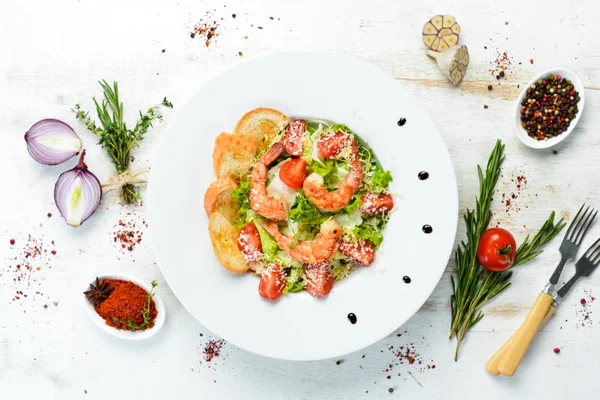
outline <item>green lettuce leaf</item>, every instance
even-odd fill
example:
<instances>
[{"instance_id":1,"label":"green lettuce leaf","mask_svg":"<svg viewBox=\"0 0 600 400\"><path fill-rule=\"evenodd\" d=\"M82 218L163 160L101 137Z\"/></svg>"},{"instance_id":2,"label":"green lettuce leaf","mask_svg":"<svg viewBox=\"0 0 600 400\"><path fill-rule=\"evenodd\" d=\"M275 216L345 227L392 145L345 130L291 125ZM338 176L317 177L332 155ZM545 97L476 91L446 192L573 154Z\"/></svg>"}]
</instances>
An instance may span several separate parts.
<instances>
[{"instance_id":1,"label":"green lettuce leaf","mask_svg":"<svg viewBox=\"0 0 600 400\"><path fill-rule=\"evenodd\" d=\"M386 189L389 184L393 179L389 170L384 170L378 164L375 168L372 178L372 186L371 190L378 193Z\"/></svg>"},{"instance_id":2,"label":"green lettuce leaf","mask_svg":"<svg viewBox=\"0 0 600 400\"><path fill-rule=\"evenodd\" d=\"M342 211L347 214L351 214L357 210L359 210L362 204L361 196L357 192L352 198L348 204Z\"/></svg>"},{"instance_id":3,"label":"green lettuce leaf","mask_svg":"<svg viewBox=\"0 0 600 400\"><path fill-rule=\"evenodd\" d=\"M305 224L314 225L323 223L329 217L320 212L316 206L309 202L307 197L303 195L298 195L295 199L294 205L290 209L289 217L294 221Z\"/></svg>"},{"instance_id":4,"label":"green lettuce leaf","mask_svg":"<svg viewBox=\"0 0 600 400\"><path fill-rule=\"evenodd\" d=\"M260 223L261 222L256 219L255 224L258 230L261 241L263 253L266 261L268 262L273 260L279 249L278 245L275 239L264 229Z\"/></svg>"},{"instance_id":5,"label":"green lettuce leaf","mask_svg":"<svg viewBox=\"0 0 600 400\"><path fill-rule=\"evenodd\" d=\"M283 293L291 293L303 291L305 287L304 281L303 283L302 277L304 269L302 265L296 267L292 267L289 271L287 275L286 282L286 286Z\"/></svg>"},{"instance_id":6,"label":"green lettuce leaf","mask_svg":"<svg viewBox=\"0 0 600 400\"><path fill-rule=\"evenodd\" d=\"M241 180L238 188L234 190L232 194L235 199L240 205L239 218L237 222L238 228L243 227L247 221L246 220L246 216L250 208L249 196L250 182L250 177L246 177Z\"/></svg>"}]
</instances>

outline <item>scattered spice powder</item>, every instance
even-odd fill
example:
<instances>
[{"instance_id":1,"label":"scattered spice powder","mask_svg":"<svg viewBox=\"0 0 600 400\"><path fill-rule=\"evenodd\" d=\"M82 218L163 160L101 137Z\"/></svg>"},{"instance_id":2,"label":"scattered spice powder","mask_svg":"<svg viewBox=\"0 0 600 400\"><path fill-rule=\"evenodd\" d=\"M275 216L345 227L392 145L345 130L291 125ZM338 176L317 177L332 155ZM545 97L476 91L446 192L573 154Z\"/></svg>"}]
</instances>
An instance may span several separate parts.
<instances>
[{"instance_id":1,"label":"scattered spice powder","mask_svg":"<svg viewBox=\"0 0 600 400\"><path fill-rule=\"evenodd\" d=\"M500 201L507 215L509 216L513 213L521 211L521 207L518 200L527 187L527 177L520 171L513 169L510 176L510 179L507 181L503 179L503 187L508 191L501 193ZM504 172L501 177L504 178ZM501 190L497 190L498 194Z\"/></svg>"},{"instance_id":2,"label":"scattered spice powder","mask_svg":"<svg viewBox=\"0 0 600 400\"><path fill-rule=\"evenodd\" d=\"M513 57L509 55L507 50L502 51L496 47L495 52L495 59L489 62L491 66L489 70L491 75L496 77L497 81L501 79L506 78L507 73L512 72Z\"/></svg>"},{"instance_id":3,"label":"scattered spice powder","mask_svg":"<svg viewBox=\"0 0 600 400\"><path fill-rule=\"evenodd\" d=\"M193 27L190 33L190 36L193 40L197 37L203 39L206 47L209 47L211 43L215 42L218 35L217 30L220 24L217 19L214 15L215 9L206 11L204 16L199 19L198 21Z\"/></svg>"},{"instance_id":4,"label":"scattered spice powder","mask_svg":"<svg viewBox=\"0 0 600 400\"><path fill-rule=\"evenodd\" d=\"M127 217L125 220L121 219L113 226L113 231L111 235L115 244L120 245L121 250L133 251L137 245L141 243L143 238L144 230L148 225L144 218L139 219L134 211L133 213L127 213Z\"/></svg>"},{"instance_id":5,"label":"scattered spice powder","mask_svg":"<svg viewBox=\"0 0 600 400\"><path fill-rule=\"evenodd\" d=\"M129 281L110 279L105 279L100 282L105 283L113 289L106 299L97 306L94 307L98 314L105 320L107 325L120 329L129 330L138 330L133 327L143 327L143 329L149 329L153 327L158 314L154 300L150 299L150 306L148 310L147 316L151 322L145 323L143 311L148 307L148 292L139 286Z\"/></svg>"},{"instance_id":6,"label":"scattered spice powder","mask_svg":"<svg viewBox=\"0 0 600 400\"><path fill-rule=\"evenodd\" d=\"M217 364L215 363L216 359L222 357L221 352L226 343L226 341L222 339L216 339L209 337L205 338L207 339L202 339L204 342L200 346L199 350L201 355L200 365L206 368L214 370ZM201 333L198 335L202 338L205 336ZM194 370L192 367L192 371Z\"/></svg>"},{"instance_id":7,"label":"scattered spice powder","mask_svg":"<svg viewBox=\"0 0 600 400\"><path fill-rule=\"evenodd\" d=\"M413 342L409 343L404 343L398 346L390 345L387 350L394 356L393 361L388 364L383 370L387 380L392 378L390 372L396 368L401 368L410 375L414 372L422 373L427 370L437 369L433 360L428 361L423 357L419 353L416 348L417 344ZM402 337L402 333L397 333L396 337ZM396 376L402 376L399 371ZM407 331L402 332L406 335Z\"/></svg>"},{"instance_id":8,"label":"scattered spice powder","mask_svg":"<svg viewBox=\"0 0 600 400\"><path fill-rule=\"evenodd\" d=\"M575 305L577 320L576 327L592 326L592 321L591 317L592 315L592 304L595 300L591 293L591 289L584 289L584 296L580 299L579 304Z\"/></svg>"},{"instance_id":9,"label":"scattered spice powder","mask_svg":"<svg viewBox=\"0 0 600 400\"><path fill-rule=\"evenodd\" d=\"M26 240L20 240L19 243L24 243L21 248L12 248L11 251L17 253L7 257L4 268L0 272L0 283L15 294L11 300L20 304L27 298L34 300L44 295L41 289L43 280L42 275L48 270L52 268L51 261L51 255L56 254L54 241L47 241L43 235L36 237L29 234ZM11 246L18 242L14 239L11 239Z\"/></svg>"}]
</instances>

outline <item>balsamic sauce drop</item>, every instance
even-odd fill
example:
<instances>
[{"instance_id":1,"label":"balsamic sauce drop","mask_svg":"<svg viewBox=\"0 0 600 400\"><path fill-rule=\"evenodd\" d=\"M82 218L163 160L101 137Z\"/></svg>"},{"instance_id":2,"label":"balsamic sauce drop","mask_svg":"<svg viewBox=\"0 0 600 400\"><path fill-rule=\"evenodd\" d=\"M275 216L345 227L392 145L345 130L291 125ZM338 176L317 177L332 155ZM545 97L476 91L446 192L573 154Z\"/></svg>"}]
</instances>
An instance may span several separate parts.
<instances>
[{"instance_id":1,"label":"balsamic sauce drop","mask_svg":"<svg viewBox=\"0 0 600 400\"><path fill-rule=\"evenodd\" d=\"M411 278L407 276L404 276L403 278L403 282L407 284L411 283Z\"/></svg>"},{"instance_id":2,"label":"balsamic sauce drop","mask_svg":"<svg viewBox=\"0 0 600 400\"><path fill-rule=\"evenodd\" d=\"M424 180L428 179L429 175L430 174L426 171L420 171L418 175L419 180Z\"/></svg>"},{"instance_id":3,"label":"balsamic sauce drop","mask_svg":"<svg viewBox=\"0 0 600 400\"><path fill-rule=\"evenodd\" d=\"M355 314L353 313L349 313L347 317L348 319L352 324L356 324L357 320L357 318Z\"/></svg>"},{"instance_id":4,"label":"balsamic sauce drop","mask_svg":"<svg viewBox=\"0 0 600 400\"><path fill-rule=\"evenodd\" d=\"M428 234L432 233L433 229L430 225L427 224L422 227L422 231L427 234Z\"/></svg>"},{"instance_id":5,"label":"balsamic sauce drop","mask_svg":"<svg viewBox=\"0 0 600 400\"><path fill-rule=\"evenodd\" d=\"M397 124L399 125L397 126L403 126L405 125L407 121L406 118L400 118Z\"/></svg>"}]
</instances>

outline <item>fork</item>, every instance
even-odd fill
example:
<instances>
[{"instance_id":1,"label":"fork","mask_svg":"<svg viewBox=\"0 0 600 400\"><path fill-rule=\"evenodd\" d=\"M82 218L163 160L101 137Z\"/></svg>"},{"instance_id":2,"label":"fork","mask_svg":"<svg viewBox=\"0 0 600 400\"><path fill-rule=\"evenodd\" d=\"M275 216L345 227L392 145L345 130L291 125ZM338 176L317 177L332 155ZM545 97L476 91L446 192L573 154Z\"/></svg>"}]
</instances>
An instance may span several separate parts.
<instances>
[{"instance_id":1,"label":"fork","mask_svg":"<svg viewBox=\"0 0 600 400\"><path fill-rule=\"evenodd\" d=\"M595 219L597 212L584 204L580 209L570 225L559 248L561 259L550 279L536 300L522 325L513 335L488 361L485 365L487 371L493 375L501 374L508 376L514 375L525 353L537 331L552 315L558 302L562 296L551 296L559 279L564 266L568 260L574 259L581 244L587 232ZM570 286L562 292L563 296L569 290ZM572 287L576 279L571 283Z\"/></svg>"}]
</instances>

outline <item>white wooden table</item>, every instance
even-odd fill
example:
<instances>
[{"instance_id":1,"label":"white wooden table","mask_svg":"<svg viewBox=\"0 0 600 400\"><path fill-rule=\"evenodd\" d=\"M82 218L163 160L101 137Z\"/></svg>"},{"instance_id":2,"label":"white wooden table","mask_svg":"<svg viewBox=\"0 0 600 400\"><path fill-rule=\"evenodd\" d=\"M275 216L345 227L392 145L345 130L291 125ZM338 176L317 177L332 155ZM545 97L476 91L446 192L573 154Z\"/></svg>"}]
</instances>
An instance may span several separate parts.
<instances>
[{"instance_id":1,"label":"white wooden table","mask_svg":"<svg viewBox=\"0 0 600 400\"><path fill-rule=\"evenodd\" d=\"M59 174L76 163L72 160L59 167L43 167L29 159L22 135L35 121L48 116L61 119L76 127L88 151L87 164L104 181L114 169L91 135L75 119L70 109L76 102L91 110L91 96L101 94L97 79L118 80L130 124L139 112L166 97L180 107L199 85L243 58L289 48L316 48L349 54L373 63L401 81L430 112L444 136L457 171L461 210L472 206L478 188L474 164L484 163L497 137L505 141L507 157L494 205L495 221L514 232L518 240L537 229L552 208L568 219L584 200L600 206L598 149L600 144L600 118L593 112L600 100L598 7L594 1L549 1L542 5L517 1L488 2L462 0L440 7L435 1L403 2L393 0L272 2L266 0L248 1L126 1L108 0L4 1L0 8L0 184L0 398L111 398L293 399L478 398L557 398L559 394L583 395L598 391L598 319L590 296L600 295L600 273L581 282L538 336L515 379L492 378L482 368L485 361L519 325L558 259L556 240L538 260L515 271L512 287L486 307L486 317L468 334L457 363L453 361L454 342L448 340L451 262L429 302L408 322L390 337L342 360L296 363L261 358L225 343L221 355L210 363L202 362L202 349L212 334L186 312L164 282L151 251L148 235L131 253L115 246L111 235L118 220L143 221L144 207L130 209L119 205L111 195L106 196L97 214L76 231L64 224L53 204L53 185ZM523 147L514 136L511 123L519 86L544 69L557 66L576 71L586 86L587 108L574 134L555 150L535 151ZM148 342L130 343L111 338L92 325L81 307L81 292L93 276L112 270L150 280L156 277L169 314L165 329ZM450 85L424 53L419 32L426 19L439 12L454 14L463 28L461 42L470 46L471 62L466 80L456 89ZM14 264L29 236L55 242L56 256L48 255L29 283L15 282ZM172 114L166 111L164 124L157 124L136 152L135 168L149 167ZM191 27L209 12L220 25L208 48L200 37L190 38ZM513 66L500 86L489 70L498 50L513 57ZM389 348L411 344L424 364L399 365ZM508 213L500 195L518 193ZM511 178L524 173L527 185L519 192ZM594 227L585 244L600 234L600 226ZM15 301L16 290L31 294ZM457 239L465 237L461 221ZM579 303L582 297L589 301L585 308Z\"/></svg>"}]
</instances>

